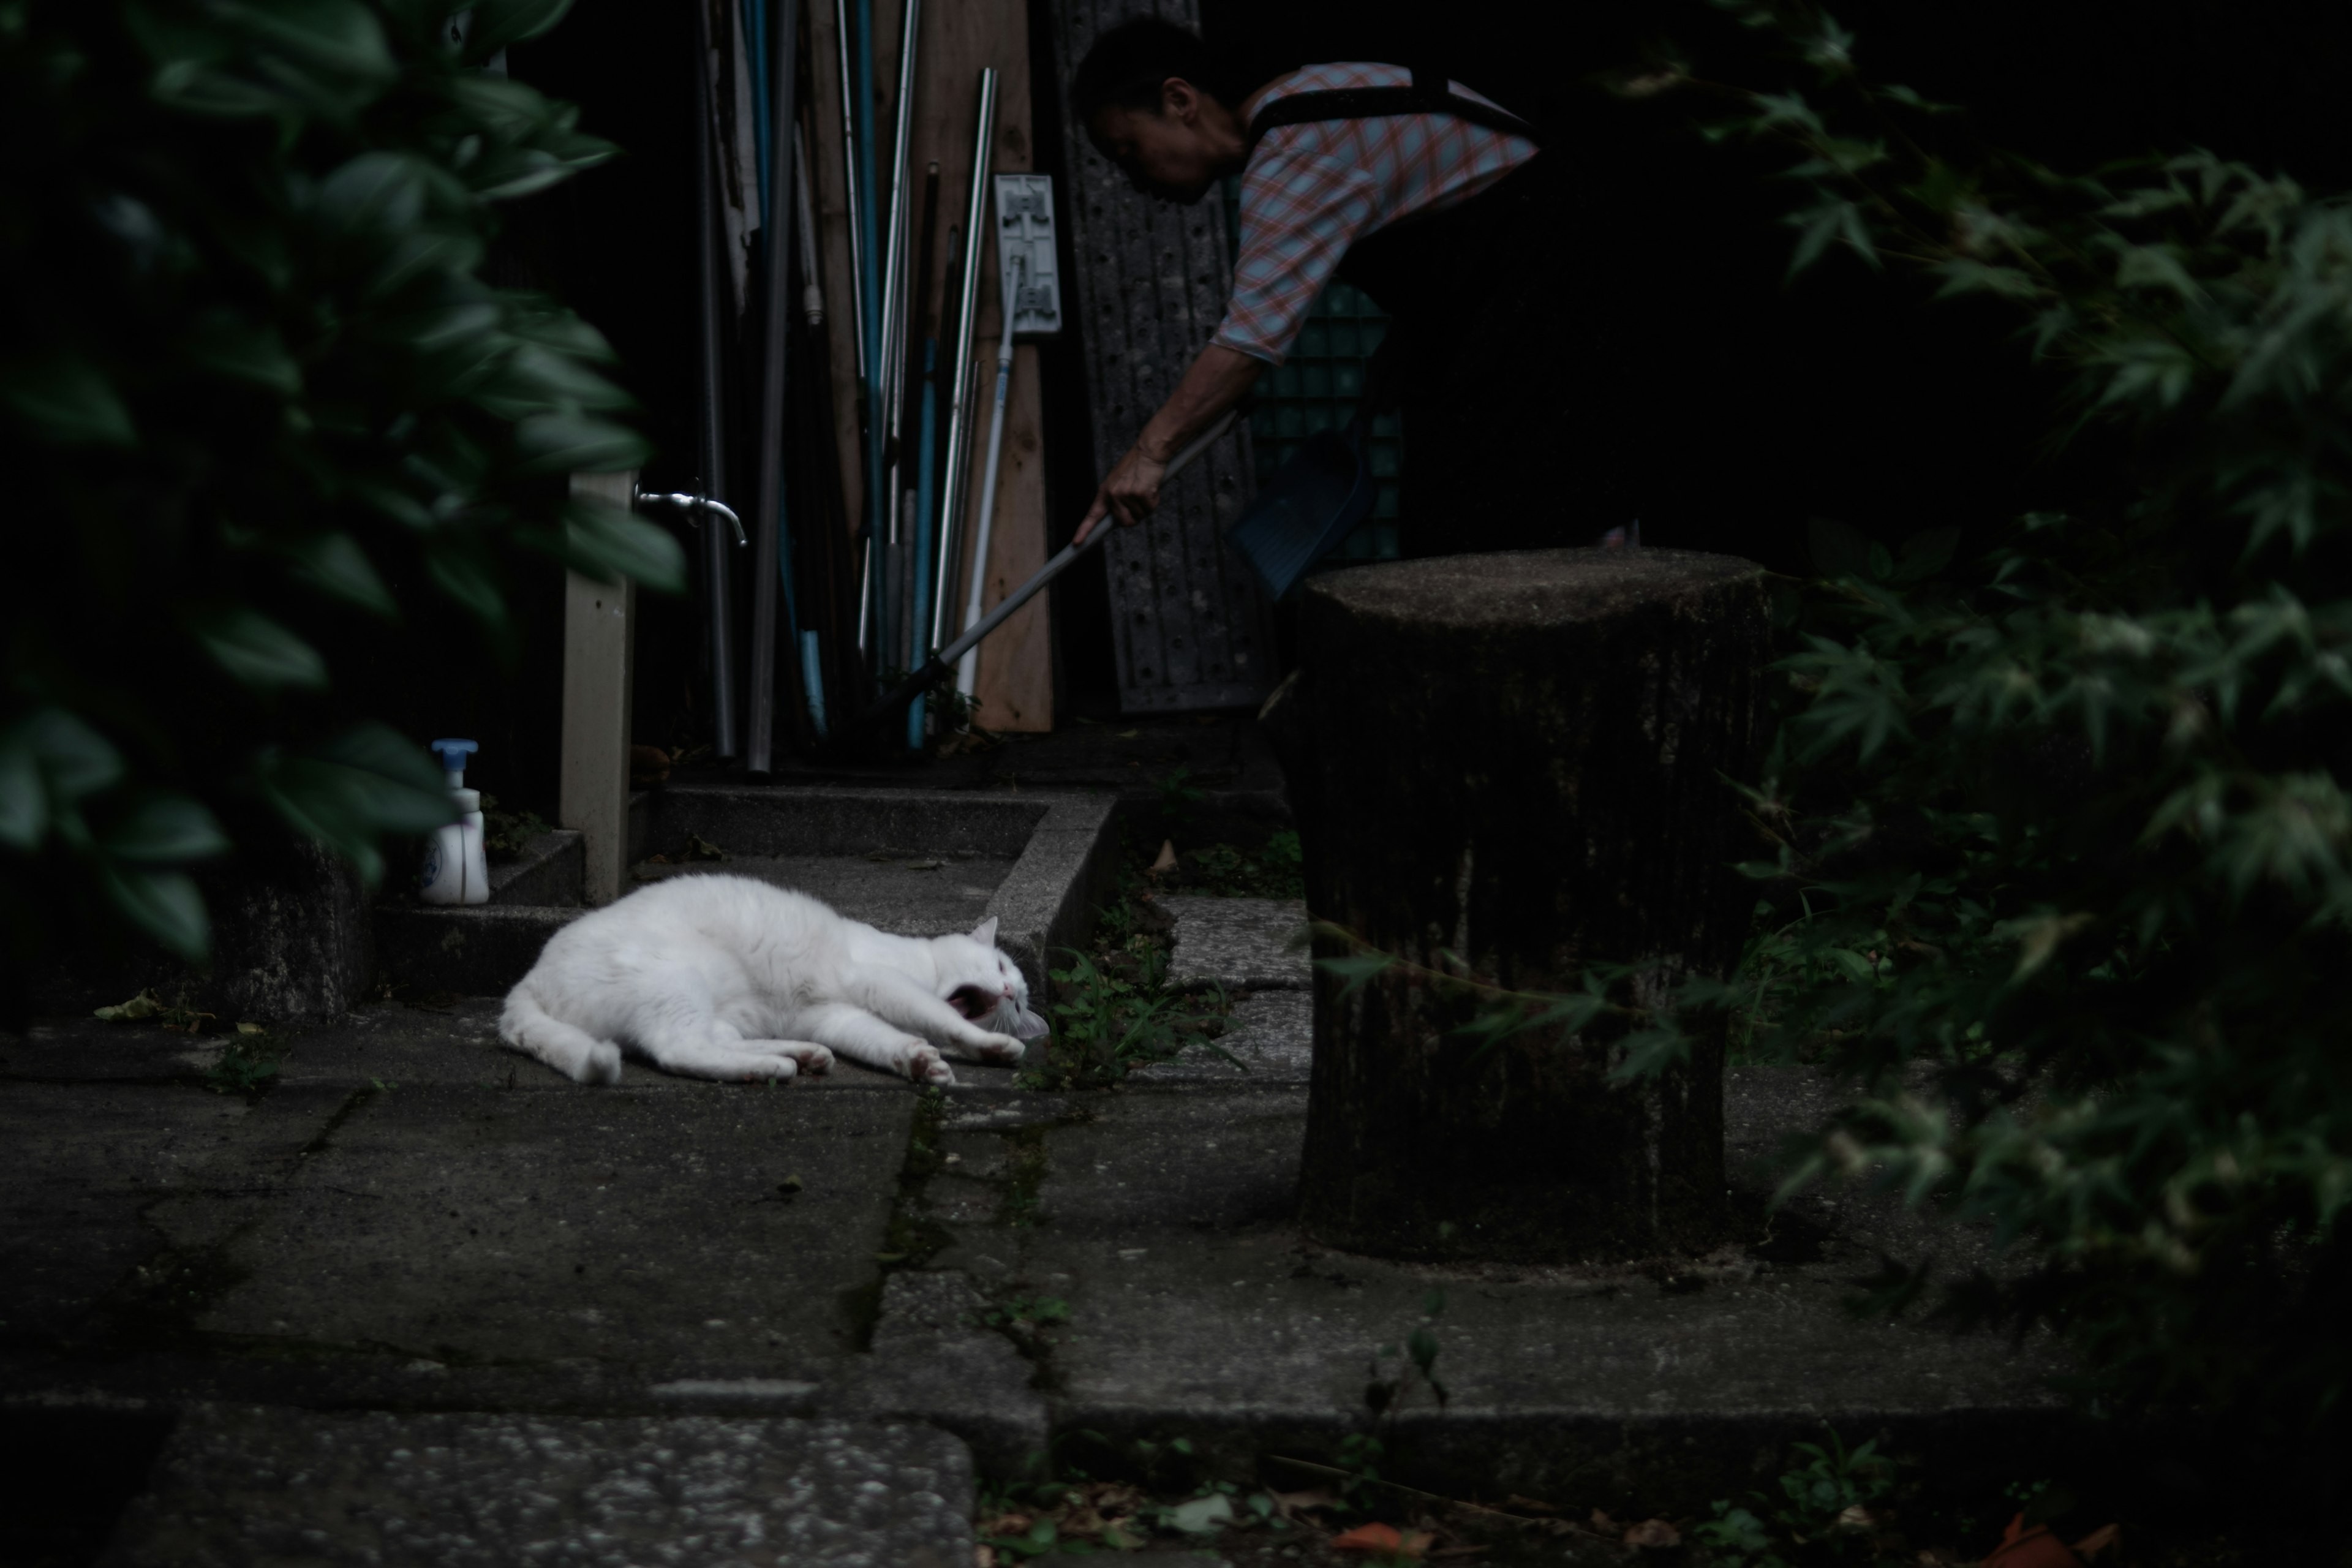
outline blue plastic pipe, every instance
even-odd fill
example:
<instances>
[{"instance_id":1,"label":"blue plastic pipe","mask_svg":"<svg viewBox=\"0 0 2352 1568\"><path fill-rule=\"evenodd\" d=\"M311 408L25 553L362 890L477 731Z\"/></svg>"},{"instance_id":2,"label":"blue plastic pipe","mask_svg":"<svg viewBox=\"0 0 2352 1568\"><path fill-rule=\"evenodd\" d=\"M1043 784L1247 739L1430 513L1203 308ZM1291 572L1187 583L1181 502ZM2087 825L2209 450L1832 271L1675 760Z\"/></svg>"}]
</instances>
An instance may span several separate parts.
<instances>
[{"instance_id":1,"label":"blue plastic pipe","mask_svg":"<svg viewBox=\"0 0 2352 1568\"><path fill-rule=\"evenodd\" d=\"M772 185L769 173L772 135L766 5L768 0L743 0L742 9L750 58L750 74L753 100L754 141L759 190L762 193L762 226L769 222L770 214L764 204Z\"/></svg>"}]
</instances>

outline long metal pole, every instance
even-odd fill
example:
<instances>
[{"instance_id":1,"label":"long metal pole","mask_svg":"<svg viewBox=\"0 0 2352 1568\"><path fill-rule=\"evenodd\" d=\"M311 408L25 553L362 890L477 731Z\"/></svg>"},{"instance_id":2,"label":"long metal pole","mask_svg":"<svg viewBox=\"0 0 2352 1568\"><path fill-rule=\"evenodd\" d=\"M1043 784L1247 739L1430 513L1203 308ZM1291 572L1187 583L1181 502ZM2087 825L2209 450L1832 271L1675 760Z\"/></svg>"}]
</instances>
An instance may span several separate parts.
<instances>
[{"instance_id":1,"label":"long metal pole","mask_svg":"<svg viewBox=\"0 0 2352 1568\"><path fill-rule=\"evenodd\" d=\"M705 496L723 498L725 488L720 300L722 258L719 247L715 158L712 142L717 126L709 76L710 45L706 7L694 5L696 50L694 98L698 120L695 140L697 193L699 329L698 412L699 427L700 489ZM731 761L738 753L730 547L720 531L705 516L701 528L711 670L712 742L716 757Z\"/></svg>"},{"instance_id":2,"label":"long metal pole","mask_svg":"<svg viewBox=\"0 0 2352 1568\"><path fill-rule=\"evenodd\" d=\"M1106 517L1087 539L1066 547L1028 580L1013 589L978 623L937 654L866 713L864 722L877 723L933 685L951 675L958 661L1071 565L1102 545L1113 531L1113 521ZM1229 430L1237 416L1230 410L1170 460L1162 482L1172 481Z\"/></svg>"},{"instance_id":3,"label":"long metal pole","mask_svg":"<svg viewBox=\"0 0 2352 1568\"><path fill-rule=\"evenodd\" d=\"M857 391L856 417L860 437L859 468L861 475L870 474L864 447L869 437L866 393L869 305L866 282L865 228L853 55L851 0L835 0L844 159L844 174L850 258L851 320ZM877 548L871 525L873 498L868 494L859 570L857 645L861 654L867 650L872 630ZM870 492L872 486L869 477L863 485Z\"/></svg>"},{"instance_id":4,"label":"long metal pole","mask_svg":"<svg viewBox=\"0 0 2352 1568\"><path fill-rule=\"evenodd\" d=\"M777 658L777 602L784 556L790 546L783 500L783 472L793 203L789 195L793 163L789 129L794 125L798 0L777 0L770 33L770 129L774 140L766 161L767 188L761 192L764 271L758 519L755 552L747 772L761 775L772 771ZM784 653L796 672L799 649L787 637Z\"/></svg>"},{"instance_id":5,"label":"long metal pole","mask_svg":"<svg viewBox=\"0 0 2352 1568\"><path fill-rule=\"evenodd\" d=\"M904 377L902 339L906 316L908 219L907 195L916 65L919 46L920 0L906 0L901 17L893 146L877 335L879 349L872 376L876 405L876 437L881 446L882 491L890 523L886 550L891 595L881 622L887 647L907 639L913 596L904 586L916 564L908 557L913 542L904 525L905 492L901 450Z\"/></svg>"},{"instance_id":6,"label":"long metal pole","mask_svg":"<svg viewBox=\"0 0 2352 1568\"><path fill-rule=\"evenodd\" d=\"M992 145L998 78L993 67L981 70L971 173L971 187L964 229L965 255L959 312L952 353L953 387L949 430L948 471L941 509L937 570L929 640L934 647L944 638L954 580L958 537L969 484L970 430L974 372L971 354L987 206L989 168Z\"/></svg>"}]
</instances>

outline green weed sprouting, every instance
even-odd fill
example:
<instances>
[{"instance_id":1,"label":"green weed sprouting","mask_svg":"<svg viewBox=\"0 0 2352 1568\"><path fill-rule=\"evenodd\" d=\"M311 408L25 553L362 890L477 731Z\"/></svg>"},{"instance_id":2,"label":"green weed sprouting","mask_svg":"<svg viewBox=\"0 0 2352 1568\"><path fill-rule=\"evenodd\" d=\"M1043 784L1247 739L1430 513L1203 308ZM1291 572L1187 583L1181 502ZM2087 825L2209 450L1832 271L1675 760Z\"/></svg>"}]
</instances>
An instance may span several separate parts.
<instances>
[{"instance_id":1,"label":"green weed sprouting","mask_svg":"<svg viewBox=\"0 0 2352 1568\"><path fill-rule=\"evenodd\" d=\"M1779 1494L1750 1493L1751 1508L1723 1500L1713 1503L1714 1518L1694 1527L1690 1535L1711 1568L1798 1568L1801 1565L1861 1564L1887 1561L1880 1535L1891 1515L1885 1506L1898 1489L1895 1462L1877 1453L1874 1438L1850 1450L1833 1429L1826 1446L1808 1442L1793 1445L1804 1460L1778 1478Z\"/></svg>"},{"instance_id":2,"label":"green weed sprouting","mask_svg":"<svg viewBox=\"0 0 2352 1568\"><path fill-rule=\"evenodd\" d=\"M1164 984L1166 955L1154 946L1137 952L1134 979L1105 970L1090 955L1066 948L1071 965L1050 973L1058 999L1050 1005L1055 1023L1043 1065L1024 1070L1016 1080L1022 1087L1055 1090L1111 1087L1138 1068L1173 1058L1189 1044L1198 1043L1240 1067L1240 1063L1216 1047L1212 1037L1226 1012L1222 991L1213 993L1207 1008L1189 1007L1185 995L1169 990Z\"/></svg>"}]
</instances>

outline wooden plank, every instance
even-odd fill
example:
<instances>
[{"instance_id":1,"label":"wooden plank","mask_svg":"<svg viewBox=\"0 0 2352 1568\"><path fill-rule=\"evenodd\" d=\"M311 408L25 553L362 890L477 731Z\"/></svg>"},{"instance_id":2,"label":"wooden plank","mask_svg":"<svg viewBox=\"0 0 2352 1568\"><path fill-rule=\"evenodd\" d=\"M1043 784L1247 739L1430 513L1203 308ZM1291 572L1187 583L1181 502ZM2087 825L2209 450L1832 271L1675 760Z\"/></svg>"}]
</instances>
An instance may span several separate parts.
<instances>
[{"instance_id":1,"label":"wooden plank","mask_svg":"<svg viewBox=\"0 0 2352 1568\"><path fill-rule=\"evenodd\" d=\"M948 229L961 224L971 195L972 130L980 70L990 66L999 72L996 128L988 173L1026 171L1034 167L1027 0L927 0L923 10L909 163L910 220L919 222L922 172L932 160L940 163L940 228L932 274L919 291L910 326L919 366L920 332L926 318L936 311L950 263ZM1044 564L1046 555L1041 389L1034 349L1016 348L991 550L989 604ZM1054 720L1048 595L1039 595L982 645L977 679L981 725L997 731L1049 731ZM982 250L982 288L972 351L981 371L973 379L971 479L948 625L960 630L969 580L969 544L976 531L1001 322L993 246ZM896 86L898 7L877 7L877 77ZM953 366L940 363L938 439L946 439ZM919 249L919 235L909 232L909 258Z\"/></svg>"},{"instance_id":2,"label":"wooden plank","mask_svg":"<svg viewBox=\"0 0 2352 1568\"><path fill-rule=\"evenodd\" d=\"M610 902L622 893L626 866L635 590L634 584L611 584L569 572L565 612L559 812L561 826L583 832L585 854L584 901L593 906ZM637 475L630 473L572 475L572 493L624 509L631 506Z\"/></svg>"},{"instance_id":3,"label":"wooden plank","mask_svg":"<svg viewBox=\"0 0 2352 1568\"><path fill-rule=\"evenodd\" d=\"M1064 200L1075 267L1068 318L1082 333L1097 472L1108 472L1173 386L1220 321L1231 282L1223 207L1212 199L1185 208L1140 195L1066 116L1069 77L1097 36L1129 19L1148 15L1198 28L1197 0L1051 0L1070 163ZM1274 641L1269 612L1252 577L1224 552L1220 538L1251 494L1253 467L1246 426L1239 423L1196 467L1164 490L1160 510L1141 529L1116 531L1105 549L1122 707L1130 712L1196 710L1256 703L1271 684Z\"/></svg>"},{"instance_id":4,"label":"wooden plank","mask_svg":"<svg viewBox=\"0 0 2352 1568\"><path fill-rule=\"evenodd\" d=\"M1041 383L1038 351L1032 345L1015 345L982 607L990 608L1042 568L1048 557ZM978 725L992 731L1045 731L1055 727L1049 594L1039 594L979 647L975 680ZM979 347L992 363L1002 321L984 313L981 324L989 332ZM1000 162L996 172L1020 172L1017 167ZM992 278L996 264L992 251L987 262ZM973 460L985 464L984 446Z\"/></svg>"}]
</instances>

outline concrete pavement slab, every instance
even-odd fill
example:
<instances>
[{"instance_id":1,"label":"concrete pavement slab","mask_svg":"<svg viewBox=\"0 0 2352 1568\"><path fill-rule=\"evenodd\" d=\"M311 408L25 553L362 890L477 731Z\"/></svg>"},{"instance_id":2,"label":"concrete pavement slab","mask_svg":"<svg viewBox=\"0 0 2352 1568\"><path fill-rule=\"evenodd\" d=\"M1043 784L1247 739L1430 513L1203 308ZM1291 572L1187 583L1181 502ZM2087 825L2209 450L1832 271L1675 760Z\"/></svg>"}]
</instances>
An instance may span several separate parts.
<instances>
[{"instance_id":1,"label":"concrete pavement slab","mask_svg":"<svg viewBox=\"0 0 2352 1568\"><path fill-rule=\"evenodd\" d=\"M1201 1042L1191 1043L1178 1057L1139 1070L1130 1077L1137 1083L1168 1084L1206 1082L1257 1085L1308 1083L1311 1075L1313 1005L1310 991L1287 989L1248 992L1239 996L1213 1050Z\"/></svg>"},{"instance_id":2,"label":"concrete pavement slab","mask_svg":"<svg viewBox=\"0 0 2352 1568\"><path fill-rule=\"evenodd\" d=\"M1290 946L1292 938L1307 925L1303 900L1170 894L1155 900L1176 918L1168 983L1180 989L1206 989L1214 984L1231 992L1280 989L1307 990L1311 986L1312 970L1307 951Z\"/></svg>"},{"instance_id":3,"label":"concrete pavement slab","mask_svg":"<svg viewBox=\"0 0 2352 1568\"><path fill-rule=\"evenodd\" d=\"M387 1356L457 1374L475 1367L528 1372L549 1394L689 1382L784 1385L814 1381L858 1335L850 1296L873 1283L915 1098L892 1092L815 1096L749 1086L699 1096L626 1088L541 1094L432 1085L367 1092L259 1221L223 1247L222 1265L237 1279L194 1321L200 1332L253 1342ZM331 1355L318 1374L332 1382Z\"/></svg>"},{"instance_id":4,"label":"concrete pavement slab","mask_svg":"<svg viewBox=\"0 0 2352 1568\"><path fill-rule=\"evenodd\" d=\"M971 1470L968 1455L952 1436L919 1426L829 1421L655 1418L572 1419L490 1415L316 1415L276 1408L193 1411L165 1445L152 1489L131 1504L101 1563L109 1568L511 1568L520 1563L565 1568L961 1568L971 1561Z\"/></svg>"}]
</instances>

